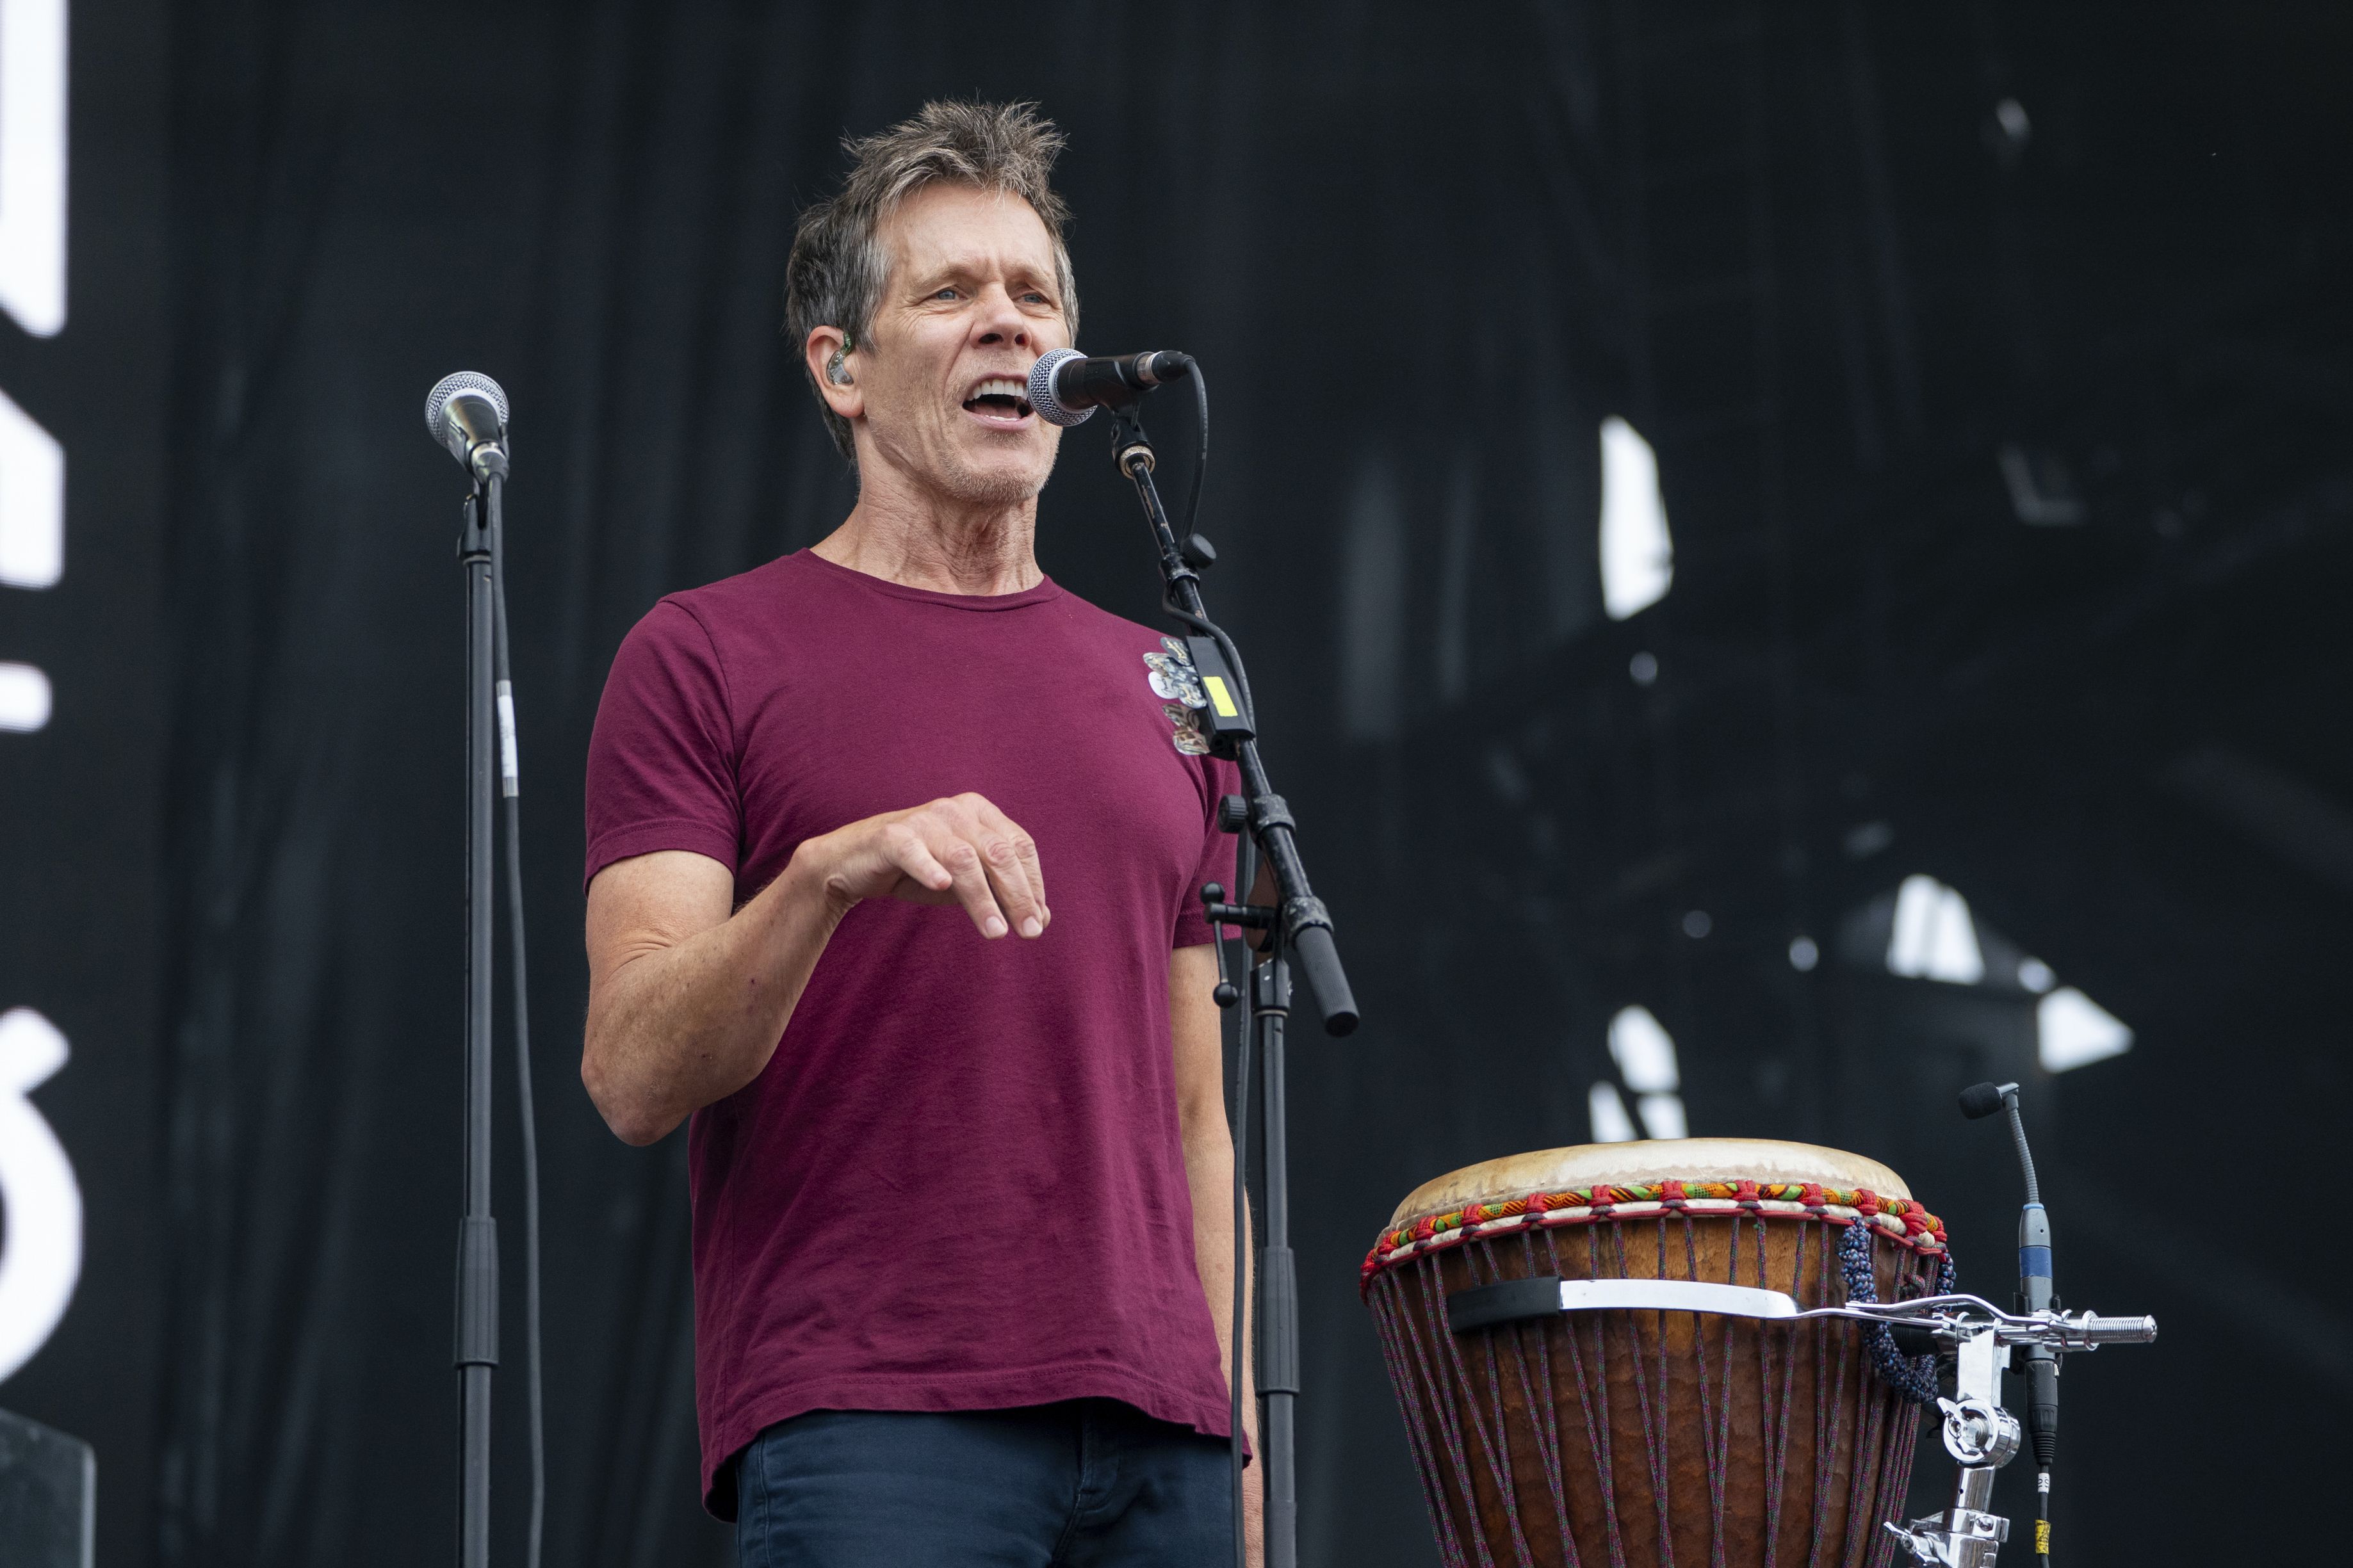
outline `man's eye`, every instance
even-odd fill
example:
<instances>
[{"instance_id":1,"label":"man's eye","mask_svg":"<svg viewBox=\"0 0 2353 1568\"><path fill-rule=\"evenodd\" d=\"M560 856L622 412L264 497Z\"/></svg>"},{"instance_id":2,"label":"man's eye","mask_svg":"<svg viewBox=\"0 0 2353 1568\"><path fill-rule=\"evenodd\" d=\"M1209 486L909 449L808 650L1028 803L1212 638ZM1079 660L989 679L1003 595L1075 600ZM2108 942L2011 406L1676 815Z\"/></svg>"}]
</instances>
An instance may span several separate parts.
<instances>
[{"instance_id":1,"label":"man's eye","mask_svg":"<svg viewBox=\"0 0 2353 1568\"><path fill-rule=\"evenodd\" d=\"M953 286L942 288L936 291L934 297L938 300L955 300L957 296L957 291Z\"/></svg>"},{"instance_id":2,"label":"man's eye","mask_svg":"<svg viewBox=\"0 0 2353 1568\"><path fill-rule=\"evenodd\" d=\"M1026 293L1022 296L1023 302L1045 305L1051 303L1042 294L1033 290Z\"/></svg>"}]
</instances>

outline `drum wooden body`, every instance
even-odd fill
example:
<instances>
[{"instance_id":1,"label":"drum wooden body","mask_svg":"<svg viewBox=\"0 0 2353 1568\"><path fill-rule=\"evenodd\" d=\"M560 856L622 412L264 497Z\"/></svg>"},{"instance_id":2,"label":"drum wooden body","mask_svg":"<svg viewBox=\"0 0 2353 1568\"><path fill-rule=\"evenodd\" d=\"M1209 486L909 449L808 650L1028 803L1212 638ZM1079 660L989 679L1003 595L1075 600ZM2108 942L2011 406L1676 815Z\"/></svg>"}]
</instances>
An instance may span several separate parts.
<instances>
[{"instance_id":1,"label":"drum wooden body","mask_svg":"<svg viewBox=\"0 0 2353 1568\"><path fill-rule=\"evenodd\" d=\"M1585 1311L1451 1334L1445 1298L1469 1287L1549 1274L1567 1279L1663 1278L1767 1287L1816 1307L1851 1299L1841 1247L1860 1226L1869 1250L1847 1253L1883 1301L1935 1291L1947 1258L1942 1230L1883 1165L1824 1148L1744 1140L1680 1140L1581 1146L1488 1163L1430 1183L1406 1200L1366 1261L1364 1281L1447 1564L1813 1568L1888 1563L1896 1542L1879 1526L1899 1509L1910 1477L1919 1408L1881 1376L1858 1323L1779 1323L1674 1311Z\"/></svg>"}]
</instances>

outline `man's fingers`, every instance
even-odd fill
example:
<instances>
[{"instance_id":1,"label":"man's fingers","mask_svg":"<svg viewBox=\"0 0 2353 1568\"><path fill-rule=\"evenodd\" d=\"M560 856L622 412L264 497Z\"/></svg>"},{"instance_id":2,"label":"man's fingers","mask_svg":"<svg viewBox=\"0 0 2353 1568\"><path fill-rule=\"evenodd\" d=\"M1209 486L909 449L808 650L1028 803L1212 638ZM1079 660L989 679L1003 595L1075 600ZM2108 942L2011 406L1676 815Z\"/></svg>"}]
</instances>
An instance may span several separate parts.
<instances>
[{"instance_id":1,"label":"man's fingers","mask_svg":"<svg viewBox=\"0 0 2353 1568\"><path fill-rule=\"evenodd\" d=\"M933 893L946 893L953 885L954 876L939 860L919 834L902 826L889 836L885 847L886 858L904 875Z\"/></svg>"},{"instance_id":2,"label":"man's fingers","mask_svg":"<svg viewBox=\"0 0 2353 1568\"><path fill-rule=\"evenodd\" d=\"M1040 932L1051 919L1050 908L1047 904L1042 868L1033 838L1016 828L1010 839L1035 904Z\"/></svg>"},{"instance_id":3,"label":"man's fingers","mask_svg":"<svg viewBox=\"0 0 2353 1568\"><path fill-rule=\"evenodd\" d=\"M1046 915L1042 902L1035 894L1025 866L1013 841L1001 834L987 834L978 845L997 901L1010 924L1026 937L1034 937L1043 931Z\"/></svg>"},{"instance_id":4,"label":"man's fingers","mask_svg":"<svg viewBox=\"0 0 2353 1568\"><path fill-rule=\"evenodd\" d=\"M981 851L968 839L955 837L934 852L952 875L954 898L964 907L984 936L992 939L1005 935L1010 927L994 892Z\"/></svg>"},{"instance_id":5,"label":"man's fingers","mask_svg":"<svg viewBox=\"0 0 2353 1568\"><path fill-rule=\"evenodd\" d=\"M881 840L882 854L902 879L896 895L914 901L961 905L985 937L995 939L1016 930L1027 938L1040 935L1052 916L1044 902L1042 873L1034 840L982 796L968 793L902 814L889 823Z\"/></svg>"},{"instance_id":6,"label":"man's fingers","mask_svg":"<svg viewBox=\"0 0 2353 1568\"><path fill-rule=\"evenodd\" d=\"M984 826L992 837L985 848L1002 906L1026 937L1040 934L1052 917L1046 902L1042 870L1034 839L993 805L976 797Z\"/></svg>"}]
</instances>

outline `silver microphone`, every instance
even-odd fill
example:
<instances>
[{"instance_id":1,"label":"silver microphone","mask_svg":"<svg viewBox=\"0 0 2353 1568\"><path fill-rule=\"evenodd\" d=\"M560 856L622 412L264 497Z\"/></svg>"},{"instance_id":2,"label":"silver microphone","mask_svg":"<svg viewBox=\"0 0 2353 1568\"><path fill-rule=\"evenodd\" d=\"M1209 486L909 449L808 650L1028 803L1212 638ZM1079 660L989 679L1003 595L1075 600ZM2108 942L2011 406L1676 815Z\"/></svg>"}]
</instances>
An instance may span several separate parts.
<instances>
[{"instance_id":1,"label":"silver microphone","mask_svg":"<svg viewBox=\"0 0 2353 1568\"><path fill-rule=\"evenodd\" d=\"M425 406L425 418L429 434L456 458L479 481L495 475L503 478L507 470L506 429L510 408L505 393L493 379L479 373L462 371L445 377L431 389Z\"/></svg>"}]
</instances>

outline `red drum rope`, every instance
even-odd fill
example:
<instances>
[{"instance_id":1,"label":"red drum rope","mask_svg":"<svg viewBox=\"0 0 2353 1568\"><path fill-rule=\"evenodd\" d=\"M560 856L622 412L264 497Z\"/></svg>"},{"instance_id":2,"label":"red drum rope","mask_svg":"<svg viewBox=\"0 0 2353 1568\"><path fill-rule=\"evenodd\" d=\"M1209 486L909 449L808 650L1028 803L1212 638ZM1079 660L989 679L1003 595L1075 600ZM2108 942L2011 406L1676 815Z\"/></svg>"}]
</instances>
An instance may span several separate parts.
<instances>
[{"instance_id":1,"label":"red drum rope","mask_svg":"<svg viewBox=\"0 0 2353 1568\"><path fill-rule=\"evenodd\" d=\"M1629 1219L1661 1213L1680 1213L1694 1216L1747 1214L1762 1218L1817 1219L1841 1226L1867 1222L1873 1230L1920 1254L1943 1254L1947 1248L1943 1222L1915 1200L1881 1196L1866 1189L1831 1189L1816 1184L1688 1183L1669 1179L1654 1184L1598 1186L1534 1194L1493 1204L1473 1203L1461 1209L1427 1215L1382 1234L1360 1268L1360 1294L1380 1268L1420 1254L1525 1227L1588 1224L1603 1219Z\"/></svg>"}]
</instances>

